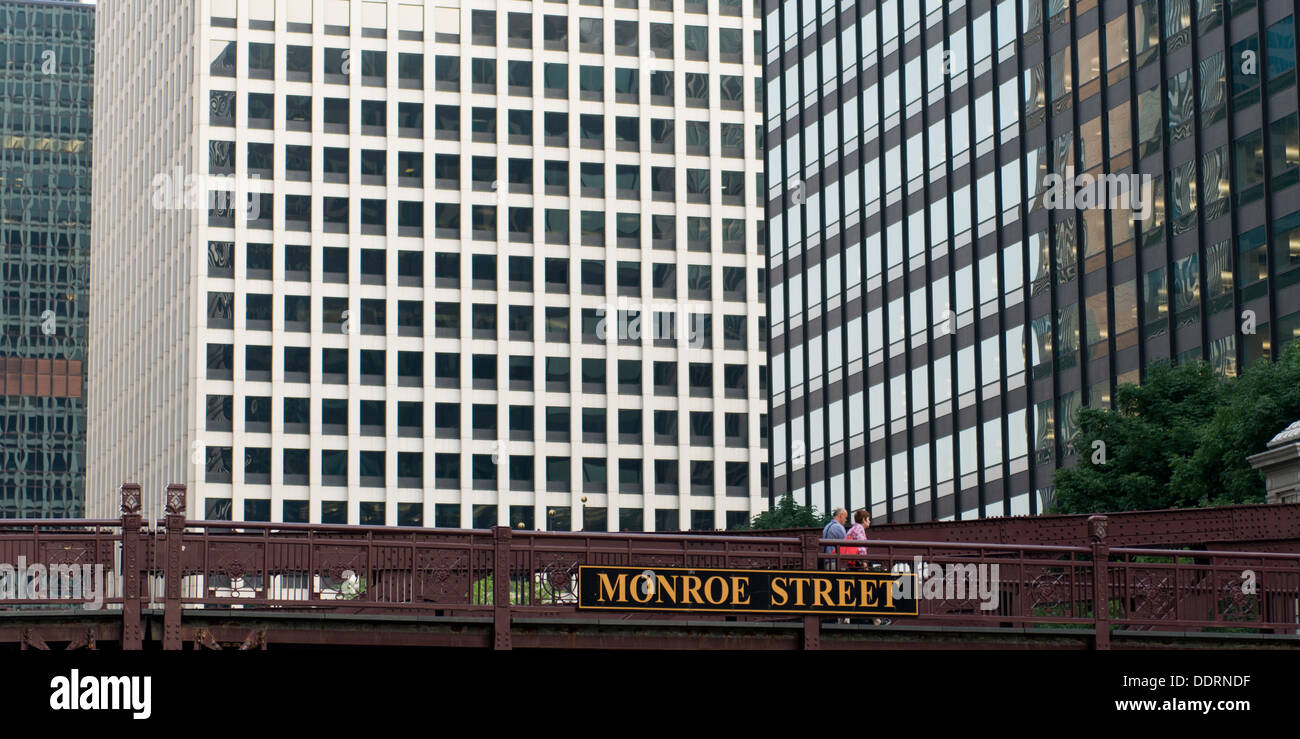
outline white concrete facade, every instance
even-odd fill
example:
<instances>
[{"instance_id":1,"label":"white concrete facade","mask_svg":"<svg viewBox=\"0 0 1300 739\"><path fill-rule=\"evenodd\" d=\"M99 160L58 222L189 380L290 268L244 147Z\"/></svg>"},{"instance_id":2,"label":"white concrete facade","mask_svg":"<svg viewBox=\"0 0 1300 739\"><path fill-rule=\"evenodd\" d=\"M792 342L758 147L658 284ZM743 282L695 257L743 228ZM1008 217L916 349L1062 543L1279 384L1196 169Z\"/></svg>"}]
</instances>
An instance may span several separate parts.
<instances>
[{"instance_id":1,"label":"white concrete facade","mask_svg":"<svg viewBox=\"0 0 1300 739\"><path fill-rule=\"evenodd\" d=\"M98 8L89 416L87 515L115 516L117 486L130 479L146 486L146 515L158 515L166 483L186 482L191 517L463 526L502 524L568 530L725 528L765 508L766 499L765 271L757 193L763 191L755 33L762 23L751 4L608 0L604 7L576 2L361 0L121 0ZM685 334L633 342L592 336L593 319L629 303L676 316L679 329L709 315L711 345L693 348ZM161 202L191 174L207 185L230 170L258 205L211 215L207 203Z\"/></svg>"}]
</instances>

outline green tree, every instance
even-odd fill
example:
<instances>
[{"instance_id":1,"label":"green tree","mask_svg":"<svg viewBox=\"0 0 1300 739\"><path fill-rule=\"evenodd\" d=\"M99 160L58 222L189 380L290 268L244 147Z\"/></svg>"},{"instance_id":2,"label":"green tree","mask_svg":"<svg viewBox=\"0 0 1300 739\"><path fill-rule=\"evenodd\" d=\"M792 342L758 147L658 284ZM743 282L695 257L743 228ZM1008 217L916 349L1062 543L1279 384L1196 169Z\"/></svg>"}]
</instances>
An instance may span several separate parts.
<instances>
[{"instance_id":1,"label":"green tree","mask_svg":"<svg viewBox=\"0 0 1300 739\"><path fill-rule=\"evenodd\" d=\"M1076 465L1055 470L1056 513L1081 513L1205 506L1264 501L1264 478L1245 461L1247 456L1265 450L1268 439L1300 416L1300 343L1291 344L1277 363L1259 362L1234 379L1217 376L1205 362L1191 362L1172 367L1164 362L1151 367L1144 385L1124 385L1116 389L1114 410L1080 408L1075 446L1080 455Z\"/></svg>"},{"instance_id":2,"label":"green tree","mask_svg":"<svg viewBox=\"0 0 1300 739\"><path fill-rule=\"evenodd\" d=\"M1270 439L1300 417L1300 342L1292 342L1277 363L1259 362L1229 384L1224 400L1204 430L1198 447L1191 457L1176 463L1171 484L1197 505L1222 505L1264 501L1265 490L1263 474L1251 467L1246 457L1264 451Z\"/></svg>"},{"instance_id":3,"label":"green tree","mask_svg":"<svg viewBox=\"0 0 1300 739\"><path fill-rule=\"evenodd\" d=\"M823 527L830 517L819 513L816 508L810 505L804 506L797 505L790 493L786 493L772 508L754 517L750 523L750 530Z\"/></svg>"}]
</instances>

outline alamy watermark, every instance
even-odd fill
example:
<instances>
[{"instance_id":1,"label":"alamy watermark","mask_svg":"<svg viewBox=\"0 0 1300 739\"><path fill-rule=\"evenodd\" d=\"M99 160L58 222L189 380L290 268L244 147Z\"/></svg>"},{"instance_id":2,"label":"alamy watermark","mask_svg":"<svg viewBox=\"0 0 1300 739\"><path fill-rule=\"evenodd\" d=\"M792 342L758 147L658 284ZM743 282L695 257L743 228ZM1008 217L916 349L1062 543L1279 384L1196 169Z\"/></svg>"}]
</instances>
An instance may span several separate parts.
<instances>
[{"instance_id":1,"label":"alamy watermark","mask_svg":"<svg viewBox=\"0 0 1300 739\"><path fill-rule=\"evenodd\" d=\"M948 600L952 601L979 600L981 610L995 610L998 606L1000 577L999 564L975 563L953 563L946 565L926 562L919 556L915 556L911 565L905 562L898 562L893 565L892 571L899 574L912 573L917 577L901 577L894 585L896 597L903 599Z\"/></svg>"},{"instance_id":2,"label":"alamy watermark","mask_svg":"<svg viewBox=\"0 0 1300 739\"><path fill-rule=\"evenodd\" d=\"M233 211L237 204L242 203L248 220L257 220L261 213L261 192L249 189L249 183L261 180L255 176L250 179L233 175L213 175L187 174L178 166L172 173L162 172L155 174L151 181L151 206L157 210L194 210L203 209L221 211Z\"/></svg>"},{"instance_id":3,"label":"alamy watermark","mask_svg":"<svg viewBox=\"0 0 1300 739\"><path fill-rule=\"evenodd\" d=\"M16 566L8 563L0 563L0 601L37 601L58 600L81 601L87 610L99 610L103 606L105 590L104 566L100 564L53 564L28 563L25 556L18 556Z\"/></svg>"},{"instance_id":4,"label":"alamy watermark","mask_svg":"<svg viewBox=\"0 0 1300 739\"><path fill-rule=\"evenodd\" d=\"M49 701L50 708L55 711L101 710L130 711L133 719L148 719L151 715L151 676L114 676L80 675L80 670L73 668L67 676L58 675L51 679L49 686L52 690Z\"/></svg>"},{"instance_id":5,"label":"alamy watermark","mask_svg":"<svg viewBox=\"0 0 1300 739\"><path fill-rule=\"evenodd\" d=\"M697 349L706 348L707 314L690 312L684 304L667 302L661 303L642 303L620 299L617 305L602 304L595 310L600 317L596 326L596 336L602 342L612 335L616 340L638 342L643 339L676 341L680 337L684 337L688 348Z\"/></svg>"},{"instance_id":6,"label":"alamy watermark","mask_svg":"<svg viewBox=\"0 0 1300 739\"><path fill-rule=\"evenodd\" d=\"M1050 210L1059 209L1086 210L1097 209L1132 210L1133 220L1144 221L1152 215L1154 202L1154 178L1148 174L1125 173L1115 174L1083 174L1075 175L1072 167L1067 167L1064 174L1052 173L1044 176L1043 208Z\"/></svg>"}]
</instances>

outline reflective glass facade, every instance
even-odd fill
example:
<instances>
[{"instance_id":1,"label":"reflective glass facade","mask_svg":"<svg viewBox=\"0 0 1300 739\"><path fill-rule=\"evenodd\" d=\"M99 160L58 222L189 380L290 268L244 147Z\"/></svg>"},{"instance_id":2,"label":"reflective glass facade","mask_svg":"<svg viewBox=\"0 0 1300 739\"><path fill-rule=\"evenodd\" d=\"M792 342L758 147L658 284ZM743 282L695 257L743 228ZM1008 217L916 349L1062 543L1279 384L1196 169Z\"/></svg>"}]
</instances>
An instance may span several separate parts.
<instances>
[{"instance_id":1,"label":"reflective glass facade","mask_svg":"<svg viewBox=\"0 0 1300 739\"><path fill-rule=\"evenodd\" d=\"M1072 463L1076 413L1083 405L1106 407L1116 384L1138 382L1153 361L1206 359L1223 374L1272 355L1300 331L1300 162L1293 4L1215 0L790 1L765 5L764 40L771 337L773 496L793 491L797 501L869 508L875 520L902 521L1033 514L1051 507L1053 470Z\"/></svg>"},{"instance_id":2,"label":"reflective glass facade","mask_svg":"<svg viewBox=\"0 0 1300 739\"><path fill-rule=\"evenodd\" d=\"M47 2L13 2L0 0L0 390L0 518L75 517L84 512L86 420L83 367L86 360L90 218L92 64L94 19L93 6Z\"/></svg>"}]
</instances>

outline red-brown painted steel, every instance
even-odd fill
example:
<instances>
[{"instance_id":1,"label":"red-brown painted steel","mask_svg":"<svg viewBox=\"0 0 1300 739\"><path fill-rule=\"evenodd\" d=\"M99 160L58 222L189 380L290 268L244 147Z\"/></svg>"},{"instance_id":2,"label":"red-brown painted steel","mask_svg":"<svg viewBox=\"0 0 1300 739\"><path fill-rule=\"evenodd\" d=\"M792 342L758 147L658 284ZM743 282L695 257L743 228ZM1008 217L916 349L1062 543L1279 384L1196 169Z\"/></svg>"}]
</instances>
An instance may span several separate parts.
<instances>
[{"instance_id":1,"label":"red-brown painted steel","mask_svg":"<svg viewBox=\"0 0 1300 739\"><path fill-rule=\"evenodd\" d=\"M1100 649L1175 632L1245 631L1300 647L1300 553L1177 549L1199 525L1204 541L1255 536L1272 545L1293 535L1287 525L1260 521L1289 517L1295 506L1267 506L1095 516L1083 520L1083 535L1062 543L1063 532L1077 530L1077 516L1046 519L1046 533L1027 533L1037 519L960 523L952 530L1051 542L981 543L937 538L938 525L872 526L867 555L822 554L825 542L815 530L787 536L564 533L364 527L184 520L184 487L168 487L166 520L145 528L139 517L140 486L123 485L122 519L97 521L13 521L0 525L0 565L25 558L106 564L109 588L104 600L121 629L90 631L69 612L75 602L0 600L20 617L0 624L0 640L33 649L55 641L83 647L112 639L128 649L141 649L146 640L164 647L264 649L269 644L353 643L511 647L599 644L661 648L671 645L725 644L728 628L746 648L864 647L863 641L823 617L673 613L628 615L577 610L576 579L579 565L740 569L815 569L825 560L847 569L855 559L884 571L917 570L918 615L898 620L899 635L918 628L932 635L965 628L964 643L990 645L980 634L1001 633L1002 643L1053 644ZM879 537L884 533L917 533L917 538ZM1151 534L1159 521L1166 535Z\"/></svg>"},{"instance_id":2,"label":"red-brown painted steel","mask_svg":"<svg viewBox=\"0 0 1300 739\"><path fill-rule=\"evenodd\" d=\"M1255 551L1258 546L1269 546L1270 550L1300 553L1300 504L1271 504L1107 513L1108 527L1107 540L1111 546L1161 546L1174 548L1182 546ZM1088 540L1088 514L990 518L964 521L874 524L867 531L869 539L888 539L948 541L972 541L1009 544L1069 544Z\"/></svg>"}]
</instances>

